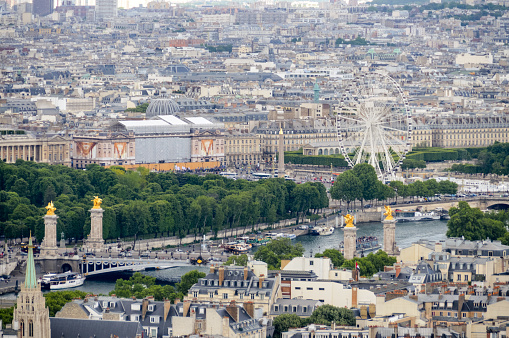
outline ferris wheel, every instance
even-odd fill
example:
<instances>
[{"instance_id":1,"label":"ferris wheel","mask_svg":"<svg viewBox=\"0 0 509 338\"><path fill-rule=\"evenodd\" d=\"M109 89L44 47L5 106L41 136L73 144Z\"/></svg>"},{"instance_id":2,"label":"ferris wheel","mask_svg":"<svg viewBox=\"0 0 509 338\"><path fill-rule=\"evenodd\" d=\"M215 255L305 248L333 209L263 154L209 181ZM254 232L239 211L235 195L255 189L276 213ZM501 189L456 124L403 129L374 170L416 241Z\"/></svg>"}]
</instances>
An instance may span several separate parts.
<instances>
[{"instance_id":1,"label":"ferris wheel","mask_svg":"<svg viewBox=\"0 0 509 338\"><path fill-rule=\"evenodd\" d=\"M353 79L343 93L341 97L339 110L336 116L336 129L341 151L350 167L360 163L368 163L373 166L380 180L390 180L400 168L401 164L411 147L412 121L407 99L397 82L391 77L376 73L367 73Z\"/></svg>"}]
</instances>

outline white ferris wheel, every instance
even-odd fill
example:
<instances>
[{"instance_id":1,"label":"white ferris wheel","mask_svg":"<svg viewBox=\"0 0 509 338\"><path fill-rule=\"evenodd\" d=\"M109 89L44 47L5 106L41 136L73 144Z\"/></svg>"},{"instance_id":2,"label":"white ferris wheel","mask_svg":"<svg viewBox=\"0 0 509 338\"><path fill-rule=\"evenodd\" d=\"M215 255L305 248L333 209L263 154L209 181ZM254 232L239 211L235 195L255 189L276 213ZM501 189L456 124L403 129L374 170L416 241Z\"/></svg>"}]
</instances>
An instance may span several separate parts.
<instances>
[{"instance_id":1,"label":"white ferris wheel","mask_svg":"<svg viewBox=\"0 0 509 338\"><path fill-rule=\"evenodd\" d=\"M367 73L353 79L344 91L341 97L339 110L336 116L336 128L341 151L350 167L360 163L368 163L374 167L379 179L384 181L392 179L396 171L400 169L401 164L411 147L411 138L412 128L411 115L408 105L408 101L397 82L391 77L376 73Z\"/></svg>"}]
</instances>

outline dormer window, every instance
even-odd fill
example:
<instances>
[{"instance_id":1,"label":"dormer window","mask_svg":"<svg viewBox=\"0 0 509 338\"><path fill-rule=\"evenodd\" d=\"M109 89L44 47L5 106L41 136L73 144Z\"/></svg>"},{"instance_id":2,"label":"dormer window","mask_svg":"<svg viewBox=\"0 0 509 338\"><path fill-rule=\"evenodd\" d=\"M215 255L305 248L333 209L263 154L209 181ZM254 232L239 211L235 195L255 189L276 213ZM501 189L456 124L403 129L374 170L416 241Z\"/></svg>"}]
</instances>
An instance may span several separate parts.
<instances>
[{"instance_id":1,"label":"dormer window","mask_svg":"<svg viewBox=\"0 0 509 338\"><path fill-rule=\"evenodd\" d=\"M156 307L152 304L149 304L148 307L148 311L152 311L150 312L154 311L154 307Z\"/></svg>"}]
</instances>

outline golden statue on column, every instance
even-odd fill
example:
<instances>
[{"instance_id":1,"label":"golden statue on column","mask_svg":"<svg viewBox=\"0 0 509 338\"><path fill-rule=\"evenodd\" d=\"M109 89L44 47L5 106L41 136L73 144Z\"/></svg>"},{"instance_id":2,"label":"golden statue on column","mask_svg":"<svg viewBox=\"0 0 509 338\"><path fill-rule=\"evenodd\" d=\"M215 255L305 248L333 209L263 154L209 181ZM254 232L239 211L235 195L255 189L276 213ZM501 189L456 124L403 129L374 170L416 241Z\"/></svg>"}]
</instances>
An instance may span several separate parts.
<instances>
[{"instance_id":1,"label":"golden statue on column","mask_svg":"<svg viewBox=\"0 0 509 338\"><path fill-rule=\"evenodd\" d=\"M353 216L349 214L348 214L344 216L345 223L346 223L345 227L354 227L354 216Z\"/></svg>"},{"instance_id":2,"label":"golden statue on column","mask_svg":"<svg viewBox=\"0 0 509 338\"><path fill-rule=\"evenodd\" d=\"M53 203L51 200L45 208L47 209L47 214L45 214L51 216L55 215L55 212L56 208L55 208Z\"/></svg>"},{"instance_id":3,"label":"golden statue on column","mask_svg":"<svg viewBox=\"0 0 509 338\"><path fill-rule=\"evenodd\" d=\"M384 216L386 216L385 220L393 220L393 213L392 209L388 206L384 206L385 210Z\"/></svg>"},{"instance_id":4,"label":"golden statue on column","mask_svg":"<svg viewBox=\"0 0 509 338\"><path fill-rule=\"evenodd\" d=\"M92 200L94 203L93 209L99 209L101 208L102 198L101 200L98 196L94 196L94 199Z\"/></svg>"}]
</instances>

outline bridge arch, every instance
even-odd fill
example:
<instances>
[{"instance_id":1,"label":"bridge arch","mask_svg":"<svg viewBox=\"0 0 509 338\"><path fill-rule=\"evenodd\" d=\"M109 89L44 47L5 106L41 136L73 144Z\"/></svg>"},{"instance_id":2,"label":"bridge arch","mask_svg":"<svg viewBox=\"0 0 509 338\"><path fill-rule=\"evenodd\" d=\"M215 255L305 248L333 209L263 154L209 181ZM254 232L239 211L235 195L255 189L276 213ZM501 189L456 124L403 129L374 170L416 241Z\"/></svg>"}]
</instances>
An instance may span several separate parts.
<instances>
[{"instance_id":1,"label":"bridge arch","mask_svg":"<svg viewBox=\"0 0 509 338\"><path fill-rule=\"evenodd\" d=\"M72 266L69 264L67 263L63 263L65 264L62 264L61 268L62 272L61 270L62 273L69 272L73 272L72 270Z\"/></svg>"},{"instance_id":2,"label":"bridge arch","mask_svg":"<svg viewBox=\"0 0 509 338\"><path fill-rule=\"evenodd\" d=\"M509 202L505 202L497 201L498 202L494 202L494 204L490 205L488 205L487 209L490 210L508 210L509 208Z\"/></svg>"}]
</instances>

